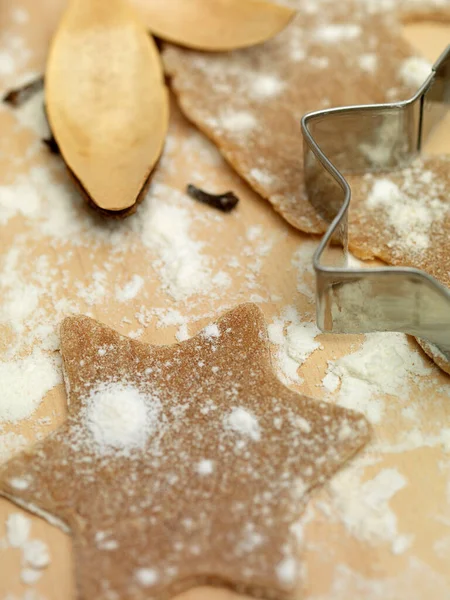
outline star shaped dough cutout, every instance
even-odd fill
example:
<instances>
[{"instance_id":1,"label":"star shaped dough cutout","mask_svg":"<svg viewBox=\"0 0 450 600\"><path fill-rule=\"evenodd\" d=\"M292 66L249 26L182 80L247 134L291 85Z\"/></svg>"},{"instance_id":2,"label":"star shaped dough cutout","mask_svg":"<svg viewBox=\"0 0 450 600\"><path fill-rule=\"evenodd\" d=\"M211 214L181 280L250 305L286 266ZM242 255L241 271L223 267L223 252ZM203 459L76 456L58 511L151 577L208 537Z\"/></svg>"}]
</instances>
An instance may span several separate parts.
<instances>
[{"instance_id":1,"label":"star shaped dough cutout","mask_svg":"<svg viewBox=\"0 0 450 600\"><path fill-rule=\"evenodd\" d=\"M40 443L0 468L0 494L66 528L73 537L78 598L85 600L161 600L198 585L222 586L263 598L293 599L299 576L299 519L312 489L320 485L367 442L370 432L365 418L347 409L307 398L284 387L273 373L263 314L256 305L244 303L188 341L170 346L152 346L130 339L84 315L65 319L61 328L61 343L70 413L65 424Z\"/></svg>"}]
</instances>

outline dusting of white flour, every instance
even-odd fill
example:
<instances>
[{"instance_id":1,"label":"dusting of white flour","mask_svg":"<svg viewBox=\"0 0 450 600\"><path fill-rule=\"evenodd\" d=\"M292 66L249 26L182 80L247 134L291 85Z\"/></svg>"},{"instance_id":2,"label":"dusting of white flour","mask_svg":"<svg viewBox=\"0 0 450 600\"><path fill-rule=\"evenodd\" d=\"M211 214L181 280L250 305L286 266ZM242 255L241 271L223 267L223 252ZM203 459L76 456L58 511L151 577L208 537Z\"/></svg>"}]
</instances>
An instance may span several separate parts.
<instances>
[{"instance_id":1,"label":"dusting of white flour","mask_svg":"<svg viewBox=\"0 0 450 600\"><path fill-rule=\"evenodd\" d=\"M396 183L384 178L376 179L368 195L366 204L369 209L375 211L383 211L387 217L388 222L400 239L399 243L411 250L422 251L428 247L430 242L430 233L433 222L441 218L445 212L446 208L440 200L433 197L432 174L426 171L421 174L421 180L429 186L424 195L415 187L408 186L408 181L400 188Z\"/></svg>"},{"instance_id":2,"label":"dusting of white flour","mask_svg":"<svg viewBox=\"0 0 450 600\"><path fill-rule=\"evenodd\" d=\"M300 367L314 351L322 347L316 338L321 332L314 323L306 322L302 322L297 311L294 307L286 307L283 311L281 316L274 319L273 323L269 325L268 330L269 340L278 347L276 354L276 358L282 380L287 383L300 383L301 379L297 372Z\"/></svg>"},{"instance_id":3,"label":"dusting of white flour","mask_svg":"<svg viewBox=\"0 0 450 600\"><path fill-rule=\"evenodd\" d=\"M149 437L158 429L160 413L162 409L160 401L157 397L150 397L131 385L111 382L103 384L92 390L86 400L86 407L84 413L85 426L92 436L96 450L102 454L107 454L118 451L127 454L136 449L144 448Z\"/></svg>"},{"instance_id":4,"label":"dusting of white flour","mask_svg":"<svg viewBox=\"0 0 450 600\"><path fill-rule=\"evenodd\" d=\"M338 387L337 377L341 383L338 397L338 401L340 405L362 412L374 424L380 423L383 417L385 406L385 395L392 395L407 399L409 394L410 378L427 376L432 372L418 351L411 348L405 335L398 333L373 333L367 335L362 347L356 352L343 357L330 364L326 380L324 385L333 391Z\"/></svg>"},{"instance_id":5,"label":"dusting of white flour","mask_svg":"<svg viewBox=\"0 0 450 600\"><path fill-rule=\"evenodd\" d=\"M158 251L161 258L154 264L169 294L176 300L187 298L193 294L208 291L211 286L211 271L209 261L201 253L203 243L193 240L189 233L189 228L191 221L188 211L182 207L174 205L162 204L159 199L152 199L148 202L143 241L145 245Z\"/></svg>"},{"instance_id":6,"label":"dusting of white flour","mask_svg":"<svg viewBox=\"0 0 450 600\"><path fill-rule=\"evenodd\" d=\"M31 416L40 403L47 392L62 381L56 358L42 352L36 348L27 358L0 362L0 377L2 393L0 405L0 422L16 422Z\"/></svg>"},{"instance_id":7,"label":"dusting of white flour","mask_svg":"<svg viewBox=\"0 0 450 600\"><path fill-rule=\"evenodd\" d=\"M254 441L259 441L261 438L261 429L257 418L247 410L241 407L237 407L232 409L231 413L224 418L224 428L239 434L244 437L249 438Z\"/></svg>"},{"instance_id":8,"label":"dusting of white flour","mask_svg":"<svg viewBox=\"0 0 450 600\"><path fill-rule=\"evenodd\" d=\"M398 492L407 486L407 480L397 469L387 468L381 470L374 478L362 482L356 469L348 469L338 474L329 484L332 505L339 518L350 534L360 540L374 544L382 542L390 544L391 550L394 554L401 554L408 548L412 541L412 536L398 533L398 524L396 514L388 504Z\"/></svg>"},{"instance_id":9,"label":"dusting of white flour","mask_svg":"<svg viewBox=\"0 0 450 600\"><path fill-rule=\"evenodd\" d=\"M32 585L40 579L42 572L50 563L50 556L47 544L43 541L38 539L30 539L31 528L32 520L20 513L10 513L6 521L6 547L15 548L21 550L21 561L22 569L20 575L22 583L26 585Z\"/></svg>"},{"instance_id":10,"label":"dusting of white flour","mask_svg":"<svg viewBox=\"0 0 450 600\"><path fill-rule=\"evenodd\" d=\"M361 27L356 24L328 24L317 29L314 34L314 38L319 42L326 44L334 44L354 39L360 36L362 32Z\"/></svg>"},{"instance_id":11,"label":"dusting of white flour","mask_svg":"<svg viewBox=\"0 0 450 600\"><path fill-rule=\"evenodd\" d=\"M144 284L144 280L140 275L135 274L123 287L116 287L116 297L118 301L122 302L126 302L130 300L135 298L142 288Z\"/></svg>"},{"instance_id":12,"label":"dusting of white flour","mask_svg":"<svg viewBox=\"0 0 450 600\"><path fill-rule=\"evenodd\" d=\"M431 74L432 65L429 61L421 57L409 57L411 58L405 59L401 66L400 72L400 76L403 82L407 85L418 90Z\"/></svg>"}]
</instances>

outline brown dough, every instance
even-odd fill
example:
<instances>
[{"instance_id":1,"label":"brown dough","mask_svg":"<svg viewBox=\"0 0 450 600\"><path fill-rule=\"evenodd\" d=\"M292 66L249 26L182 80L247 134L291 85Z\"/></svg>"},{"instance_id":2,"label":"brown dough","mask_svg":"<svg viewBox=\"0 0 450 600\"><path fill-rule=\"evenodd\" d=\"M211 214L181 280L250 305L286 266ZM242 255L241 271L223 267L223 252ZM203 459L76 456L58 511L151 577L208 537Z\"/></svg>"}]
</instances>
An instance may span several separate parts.
<instances>
[{"instance_id":1,"label":"brown dough","mask_svg":"<svg viewBox=\"0 0 450 600\"><path fill-rule=\"evenodd\" d=\"M402 37L398 16L409 17L427 14L450 18L450 0L436 9L435 3L421 2L419 8L409 6L410 2L390 1L390 10L379 0L350 0L343 2L324 0L296 0L289 3L300 11L293 23L275 39L254 48L220 55L195 52L166 45L163 55L166 71L172 79L172 87L185 114L217 144L224 156L258 193L267 198L289 223L305 232L322 233L327 229L308 202L303 185L301 118L307 112L333 106L386 102L410 97L418 88L406 84L401 75L402 62L415 54Z\"/></svg>"},{"instance_id":2,"label":"brown dough","mask_svg":"<svg viewBox=\"0 0 450 600\"><path fill-rule=\"evenodd\" d=\"M350 208L349 231L349 245L353 253L363 259L379 258L392 265L416 267L432 275L444 285L450 288L450 246L449 242L450 220L450 206L448 200L450 185L450 155L441 157L418 158L409 167L396 172L366 176L362 178L348 177L352 190L352 203ZM377 186L380 191L376 194Z\"/></svg>"},{"instance_id":3,"label":"brown dough","mask_svg":"<svg viewBox=\"0 0 450 600\"><path fill-rule=\"evenodd\" d=\"M369 426L363 417L344 408L306 398L284 387L273 374L263 315L255 304L241 305L192 339L169 347L151 346L126 338L94 320L82 316L65 319L61 329L61 344L70 404L69 421L47 439L9 462L0 471L0 493L34 512L52 515L67 525L73 535L78 595L83 600L167 599L181 591L200 584L223 586L264 598L292 598L298 581L298 521L312 489L322 484L369 439ZM123 382L144 394L148 411L159 401L161 409L153 436L148 430L143 447L126 453L102 453L86 417L92 407L92 390L104 383ZM244 415L244 431L231 424L231 415L238 409ZM209 468L201 474L198 465L207 459Z\"/></svg>"}]
</instances>

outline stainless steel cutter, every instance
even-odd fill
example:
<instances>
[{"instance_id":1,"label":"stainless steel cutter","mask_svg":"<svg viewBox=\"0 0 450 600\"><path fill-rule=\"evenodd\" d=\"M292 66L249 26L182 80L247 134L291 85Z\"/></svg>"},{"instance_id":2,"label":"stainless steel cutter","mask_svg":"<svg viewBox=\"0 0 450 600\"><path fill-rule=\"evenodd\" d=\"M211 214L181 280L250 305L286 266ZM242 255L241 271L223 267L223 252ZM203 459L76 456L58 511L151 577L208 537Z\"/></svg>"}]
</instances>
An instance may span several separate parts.
<instances>
[{"instance_id":1,"label":"stainless steel cutter","mask_svg":"<svg viewBox=\"0 0 450 600\"><path fill-rule=\"evenodd\" d=\"M314 256L314 267L316 275L317 323L322 331L340 333L364 333L376 331L396 331L413 335L428 343L436 354L450 362L450 291L430 275L418 269L390 267L359 269L350 268L347 259L348 235L348 213L352 190L342 173L357 173L395 170L406 166L417 156L428 136L450 109L450 45L434 65L431 74L416 94L407 101L389 104L352 106L309 113L301 120L304 143L305 181L309 199L319 215L330 224ZM370 148L370 153L360 148Z\"/></svg>"}]
</instances>

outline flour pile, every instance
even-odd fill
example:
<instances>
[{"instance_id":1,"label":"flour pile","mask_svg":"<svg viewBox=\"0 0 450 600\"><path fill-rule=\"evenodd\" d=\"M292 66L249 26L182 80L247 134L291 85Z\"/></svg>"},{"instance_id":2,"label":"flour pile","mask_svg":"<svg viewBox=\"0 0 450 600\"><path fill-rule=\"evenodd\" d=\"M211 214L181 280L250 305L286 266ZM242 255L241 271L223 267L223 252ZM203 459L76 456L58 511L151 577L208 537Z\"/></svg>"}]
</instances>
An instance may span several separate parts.
<instances>
[{"instance_id":1,"label":"flour pile","mask_svg":"<svg viewBox=\"0 0 450 600\"><path fill-rule=\"evenodd\" d=\"M31 527L32 520L20 513L10 513L6 522L6 536L5 540L0 540L0 552L2 548L13 548L21 550L21 560L22 568L20 577L23 584L30 586L37 582L41 578L43 571L50 563L50 555L46 543L39 539L30 539ZM16 483L20 486L20 481Z\"/></svg>"}]
</instances>

